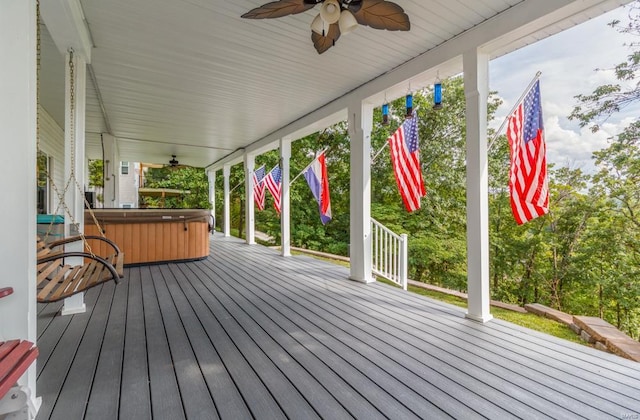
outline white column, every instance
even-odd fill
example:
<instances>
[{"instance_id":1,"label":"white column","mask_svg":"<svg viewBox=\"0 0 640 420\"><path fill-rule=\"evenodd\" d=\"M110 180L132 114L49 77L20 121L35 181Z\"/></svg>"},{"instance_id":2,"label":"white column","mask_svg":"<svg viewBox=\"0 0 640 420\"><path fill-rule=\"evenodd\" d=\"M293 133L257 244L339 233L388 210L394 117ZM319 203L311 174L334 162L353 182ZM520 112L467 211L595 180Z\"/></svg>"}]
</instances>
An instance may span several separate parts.
<instances>
[{"instance_id":1,"label":"white column","mask_svg":"<svg viewBox=\"0 0 640 420\"><path fill-rule=\"evenodd\" d=\"M372 282L371 240L370 167L371 141L370 137L372 128L373 109L372 105L358 102L349 105L348 116L349 134L351 139L350 160L351 164L350 199L350 279L366 283Z\"/></svg>"},{"instance_id":2,"label":"white column","mask_svg":"<svg viewBox=\"0 0 640 420\"><path fill-rule=\"evenodd\" d=\"M281 254L286 257L291 256L290 223L290 168L291 146L291 142L290 138L282 138L279 145L280 151L280 166L282 173L282 180L281 189L282 193L281 198L281 213L280 217L281 225Z\"/></svg>"},{"instance_id":3,"label":"white column","mask_svg":"<svg viewBox=\"0 0 640 420\"><path fill-rule=\"evenodd\" d=\"M475 49L463 54L464 83L466 102L466 127L467 137L466 141L467 175L467 228L468 290L468 309L466 317L480 322L486 322L492 319L490 312L489 265L488 180L487 142L487 107L489 86L488 79L488 55Z\"/></svg>"},{"instance_id":4,"label":"white column","mask_svg":"<svg viewBox=\"0 0 640 420\"><path fill-rule=\"evenodd\" d=\"M229 184L230 170L230 165L223 165L224 189L224 237L230 237L230 188Z\"/></svg>"},{"instance_id":5,"label":"white column","mask_svg":"<svg viewBox=\"0 0 640 420\"><path fill-rule=\"evenodd\" d=\"M120 160L117 145L116 138L108 133L102 133L102 140L104 148L104 190L103 192L104 208L119 208L119 187L120 165ZM134 168L130 168L130 170L134 170Z\"/></svg>"},{"instance_id":6,"label":"white column","mask_svg":"<svg viewBox=\"0 0 640 420\"><path fill-rule=\"evenodd\" d=\"M0 81L0 143L3 157L0 166L0 187L5 201L0 208L0 227L2 247L0 254L0 265L2 269L0 288L13 287L14 294L0 299L0 340L23 339L35 342L37 338L36 325L36 242L36 114L36 0L2 0L0 16L0 49L3 59ZM35 362L19 382L30 389L32 398L36 396L36 374Z\"/></svg>"},{"instance_id":7,"label":"white column","mask_svg":"<svg viewBox=\"0 0 640 420\"><path fill-rule=\"evenodd\" d=\"M215 221L216 213L215 214L216 206L215 191L216 171L212 170L207 172L209 184L209 200L211 204L212 210L211 208L212 222L212 233L215 232L216 220Z\"/></svg>"},{"instance_id":8,"label":"white column","mask_svg":"<svg viewBox=\"0 0 640 420\"><path fill-rule=\"evenodd\" d=\"M253 179L253 172L255 168L255 157L249 154L245 154L244 159L245 187L245 226L246 244L255 244L255 208L254 202Z\"/></svg>"},{"instance_id":9,"label":"white column","mask_svg":"<svg viewBox=\"0 0 640 420\"><path fill-rule=\"evenodd\" d=\"M71 214L65 214L65 236L74 236L84 231L84 196L85 174L84 170L85 150L85 121L86 89L86 61L81 57L74 54L72 62L74 67L69 66L70 54L66 53L65 61L65 180L69 180L73 171L75 175L63 198ZM62 315L67 315L86 311L82 292L64 300ZM65 246L65 251L83 251L84 245L82 240ZM83 264L83 259L79 257L68 258L67 264L78 265Z\"/></svg>"}]
</instances>

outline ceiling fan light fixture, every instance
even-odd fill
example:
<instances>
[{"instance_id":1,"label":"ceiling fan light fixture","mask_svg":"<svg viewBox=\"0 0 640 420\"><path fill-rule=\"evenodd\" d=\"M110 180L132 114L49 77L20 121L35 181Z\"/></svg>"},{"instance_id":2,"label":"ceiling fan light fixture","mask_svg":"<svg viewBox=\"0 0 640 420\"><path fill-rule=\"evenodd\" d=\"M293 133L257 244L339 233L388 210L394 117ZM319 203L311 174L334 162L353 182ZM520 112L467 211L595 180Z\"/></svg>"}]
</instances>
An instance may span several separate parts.
<instances>
[{"instance_id":1,"label":"ceiling fan light fixture","mask_svg":"<svg viewBox=\"0 0 640 420\"><path fill-rule=\"evenodd\" d=\"M350 10L345 9L341 12L339 20L339 26L341 34L347 34L355 30L359 25L353 14Z\"/></svg>"},{"instance_id":2,"label":"ceiling fan light fixture","mask_svg":"<svg viewBox=\"0 0 640 420\"><path fill-rule=\"evenodd\" d=\"M320 35L324 35L324 22L322 19L320 14L318 14L313 20L311 24L311 27L312 31Z\"/></svg>"},{"instance_id":3,"label":"ceiling fan light fixture","mask_svg":"<svg viewBox=\"0 0 640 420\"><path fill-rule=\"evenodd\" d=\"M336 0L325 0L322 4L320 11L320 15L323 21L328 24L333 24L339 21L341 14L341 8L340 3Z\"/></svg>"}]
</instances>

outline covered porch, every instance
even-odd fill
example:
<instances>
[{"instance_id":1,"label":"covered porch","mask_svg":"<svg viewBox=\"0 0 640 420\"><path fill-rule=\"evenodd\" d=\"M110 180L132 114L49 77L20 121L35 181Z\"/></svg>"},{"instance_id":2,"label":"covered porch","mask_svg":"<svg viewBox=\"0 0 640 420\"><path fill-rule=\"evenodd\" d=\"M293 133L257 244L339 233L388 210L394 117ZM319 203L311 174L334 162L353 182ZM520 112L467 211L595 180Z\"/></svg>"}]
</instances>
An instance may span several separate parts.
<instances>
[{"instance_id":1,"label":"covered porch","mask_svg":"<svg viewBox=\"0 0 640 420\"><path fill-rule=\"evenodd\" d=\"M465 310L377 283L344 282L348 269L300 255L283 260L275 250L218 235L212 239L212 255L203 261L128 268L126 281L114 287L113 283L87 293L88 312L66 317L55 316L61 305L51 304L38 307L38 391L43 400L38 419L134 419L347 418L624 418L639 413L640 365L606 353L497 320L483 325L465 318Z\"/></svg>"},{"instance_id":2,"label":"covered porch","mask_svg":"<svg viewBox=\"0 0 640 420\"><path fill-rule=\"evenodd\" d=\"M0 138L4 147L0 182L6 201L0 218L2 287L11 286L16 293L0 302L0 341L18 337L37 343L42 355L19 383L43 398L41 416L97 418L115 407L122 418L199 416L195 409L229 418L233 413L295 417L386 416L545 416L621 416L637 407L637 367L628 362L490 319L486 110L489 87L488 60L601 14L631 0L462 0L398 1L410 17L413 29L405 33L364 29L344 38L326 54L318 55L309 41L311 13L260 22L243 20L239 16L265 1L143 0L46 0L38 17L35 0L7 0L0 14L0 44L5 57L0 85ZM62 187L73 173L82 190L88 158L110 161L104 180L105 191L116 193L118 161L167 162L173 154L184 164L206 167L212 180L220 173L224 175L227 217L230 166L243 163L246 183L247 246L230 238L213 240L214 256L202 262L131 268L123 285L95 290L64 304L86 313L57 317L61 305L36 305L36 161L39 147L53 162L54 179ZM436 78L464 73L466 103L467 239L469 308L463 311L376 284L371 274L370 176L372 111L383 103L432 84ZM341 121L348 121L350 142L350 238L351 266L349 270L289 256L289 162L291 142ZM282 254L255 245L253 197L250 182L257 155L278 148L282 161ZM71 188L63 198L73 214L83 214L83 193ZM82 218L75 224L66 217L65 232L84 231Z\"/></svg>"}]
</instances>

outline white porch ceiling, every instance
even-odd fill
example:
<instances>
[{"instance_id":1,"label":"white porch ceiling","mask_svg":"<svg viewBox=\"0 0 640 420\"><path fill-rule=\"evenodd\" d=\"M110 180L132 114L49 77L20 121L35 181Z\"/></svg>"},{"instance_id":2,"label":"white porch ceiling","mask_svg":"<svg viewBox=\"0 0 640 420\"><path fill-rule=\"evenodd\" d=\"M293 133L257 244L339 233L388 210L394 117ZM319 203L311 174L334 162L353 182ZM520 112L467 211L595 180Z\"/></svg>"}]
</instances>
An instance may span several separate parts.
<instances>
[{"instance_id":1,"label":"white porch ceiling","mask_svg":"<svg viewBox=\"0 0 640 420\"><path fill-rule=\"evenodd\" d=\"M585 1L555 0L565 8L544 18L532 16L537 22L506 34L493 24L504 13L528 13L539 0L395 0L411 18L410 32L391 32L362 27L338 40L336 46L319 56L312 45L309 26L318 8L297 15L268 20L244 20L240 15L268 1L264 0L80 0L93 41L91 66L104 108L88 74L87 84L87 154L94 158L101 156L100 133L110 131L117 139L122 160L163 163L174 153L182 163L206 167L238 149L244 148L378 78L438 46L443 47L472 28L484 27L495 32L496 41L488 46L493 55L505 53L598 15L628 1L623 0ZM41 100L44 108L63 126L64 110L64 61L48 32L43 30ZM412 89L433 82L434 69L424 68L429 74L410 79ZM460 72L459 62L450 62L440 69L441 76ZM408 81L402 86L387 91L401 95L409 86ZM43 14L45 26L51 21Z\"/></svg>"}]
</instances>

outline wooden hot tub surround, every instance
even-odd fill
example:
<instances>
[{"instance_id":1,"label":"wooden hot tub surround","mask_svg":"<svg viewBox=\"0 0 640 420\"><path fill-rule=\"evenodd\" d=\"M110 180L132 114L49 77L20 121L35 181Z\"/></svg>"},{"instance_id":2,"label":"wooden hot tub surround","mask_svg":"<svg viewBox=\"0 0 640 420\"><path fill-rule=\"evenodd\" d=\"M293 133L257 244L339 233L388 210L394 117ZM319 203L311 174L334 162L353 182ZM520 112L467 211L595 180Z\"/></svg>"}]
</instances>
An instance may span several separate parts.
<instances>
[{"instance_id":1,"label":"wooden hot tub surround","mask_svg":"<svg viewBox=\"0 0 640 420\"><path fill-rule=\"evenodd\" d=\"M106 236L117 244L125 255L125 265L146 264L173 261L188 261L206 258L209 254L209 232L210 210L174 209L94 209L93 211ZM85 211L85 235L101 235L88 211ZM88 241L93 250L97 255L103 252L101 244L96 241Z\"/></svg>"}]
</instances>

